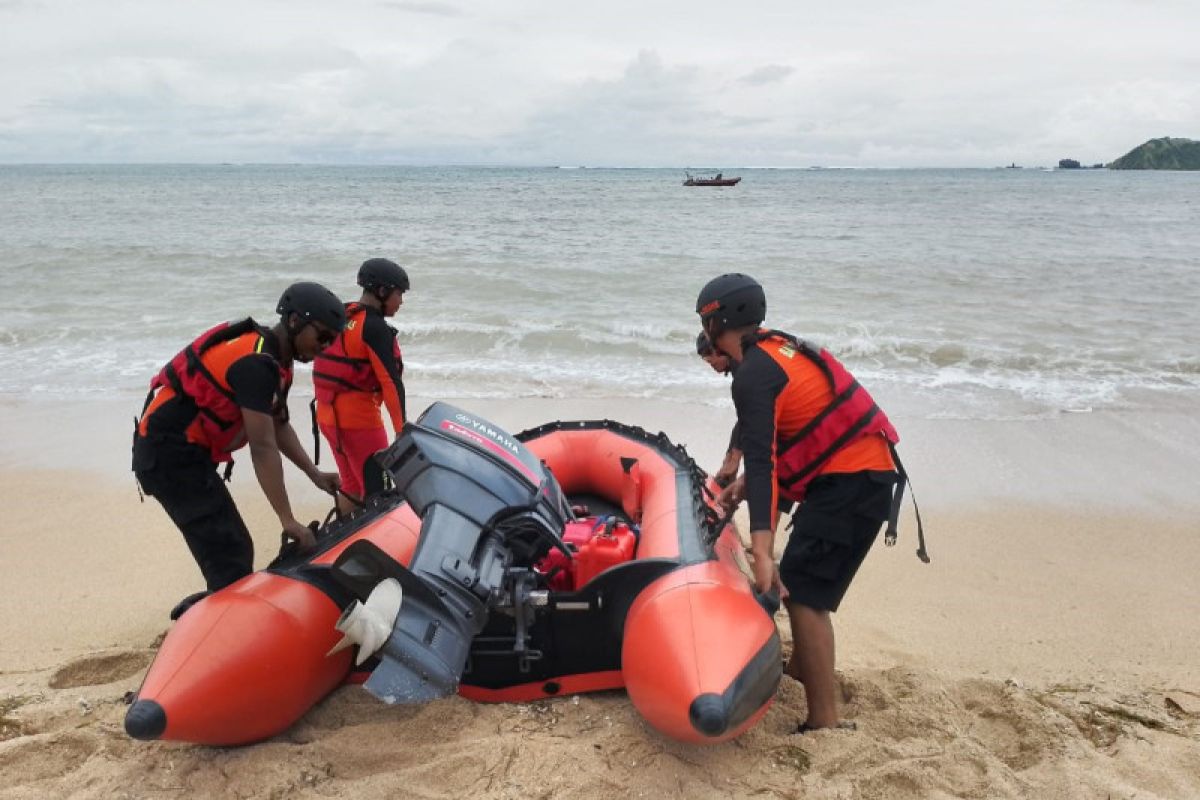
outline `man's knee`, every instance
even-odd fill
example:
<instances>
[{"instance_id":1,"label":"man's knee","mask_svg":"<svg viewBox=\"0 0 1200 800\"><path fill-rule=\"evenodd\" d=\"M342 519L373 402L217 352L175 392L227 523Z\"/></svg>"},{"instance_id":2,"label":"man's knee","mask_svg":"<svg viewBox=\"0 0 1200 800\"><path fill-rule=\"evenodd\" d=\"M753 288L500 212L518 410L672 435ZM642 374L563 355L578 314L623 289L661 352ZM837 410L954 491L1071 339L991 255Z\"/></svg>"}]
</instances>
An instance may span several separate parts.
<instances>
[{"instance_id":1,"label":"man's knee","mask_svg":"<svg viewBox=\"0 0 1200 800\"><path fill-rule=\"evenodd\" d=\"M789 612L795 614L799 619L817 621L826 620L831 618L831 613L829 610L808 605L802 602L789 602L788 606Z\"/></svg>"},{"instance_id":2,"label":"man's knee","mask_svg":"<svg viewBox=\"0 0 1200 800\"><path fill-rule=\"evenodd\" d=\"M228 522L220 524L210 519L203 519L198 527L194 525L183 531L184 536L210 591L215 591L235 582L253 571L253 544L248 534L229 526Z\"/></svg>"},{"instance_id":3,"label":"man's knee","mask_svg":"<svg viewBox=\"0 0 1200 800\"><path fill-rule=\"evenodd\" d=\"M252 539L231 498L225 495L225 499L212 511L180 525L180 529L211 591L222 588L252 572L254 552Z\"/></svg>"}]
</instances>

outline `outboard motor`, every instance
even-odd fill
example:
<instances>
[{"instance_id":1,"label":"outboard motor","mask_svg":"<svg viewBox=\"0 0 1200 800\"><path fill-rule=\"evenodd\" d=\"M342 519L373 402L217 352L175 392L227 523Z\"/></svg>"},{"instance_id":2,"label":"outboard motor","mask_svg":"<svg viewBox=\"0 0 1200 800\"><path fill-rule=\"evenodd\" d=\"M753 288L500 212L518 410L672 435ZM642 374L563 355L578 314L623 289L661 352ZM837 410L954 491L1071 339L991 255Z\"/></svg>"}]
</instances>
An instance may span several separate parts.
<instances>
[{"instance_id":1,"label":"outboard motor","mask_svg":"<svg viewBox=\"0 0 1200 800\"><path fill-rule=\"evenodd\" d=\"M393 445L372 458L422 520L421 537L407 569L368 541L359 541L347 548L332 567L333 577L362 601L345 610L337 628L366 651L375 647L381 660L364 685L369 692L387 703L420 703L455 694L469 655L472 640L483 628L492 609L499 607L517 609L518 616L536 602L532 572L526 568L555 548L572 557L559 535L573 514L557 482L536 456L505 431L478 417L444 403L434 403L417 421L406 424ZM389 628L392 633L379 645L382 634L364 634ZM520 656L524 637L519 634L514 646ZM400 586L379 586L390 579Z\"/></svg>"}]
</instances>

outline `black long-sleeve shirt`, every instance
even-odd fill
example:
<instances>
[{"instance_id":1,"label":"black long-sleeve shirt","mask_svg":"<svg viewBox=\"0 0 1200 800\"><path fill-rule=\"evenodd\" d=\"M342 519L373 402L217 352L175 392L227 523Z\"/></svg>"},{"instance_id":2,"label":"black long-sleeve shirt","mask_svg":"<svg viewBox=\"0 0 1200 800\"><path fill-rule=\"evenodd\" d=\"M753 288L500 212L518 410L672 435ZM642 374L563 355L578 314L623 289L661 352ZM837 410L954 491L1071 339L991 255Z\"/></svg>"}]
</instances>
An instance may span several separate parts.
<instances>
[{"instance_id":1,"label":"black long-sleeve shirt","mask_svg":"<svg viewBox=\"0 0 1200 800\"><path fill-rule=\"evenodd\" d=\"M372 368L381 387L385 405L392 420L394 431L399 432L406 417L405 391L402 378L403 364L401 354L396 339L396 330L387 324L381 312L373 308L367 307L365 316L362 336Z\"/></svg>"},{"instance_id":2,"label":"black long-sleeve shirt","mask_svg":"<svg viewBox=\"0 0 1200 800\"><path fill-rule=\"evenodd\" d=\"M751 530L772 530L775 504L775 479L776 405L778 397L788 382L788 376L773 359L757 347L749 347L743 353L743 360L734 374L731 390L738 419L737 427L738 443L743 452L746 497L749 510Z\"/></svg>"}]
</instances>

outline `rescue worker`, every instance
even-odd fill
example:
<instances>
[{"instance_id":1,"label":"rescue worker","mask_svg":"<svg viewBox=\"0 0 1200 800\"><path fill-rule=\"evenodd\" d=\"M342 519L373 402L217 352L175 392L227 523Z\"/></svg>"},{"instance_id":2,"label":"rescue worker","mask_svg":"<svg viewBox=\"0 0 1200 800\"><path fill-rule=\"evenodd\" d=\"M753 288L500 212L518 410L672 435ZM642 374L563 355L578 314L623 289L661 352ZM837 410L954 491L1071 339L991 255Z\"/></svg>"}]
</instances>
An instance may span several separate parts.
<instances>
[{"instance_id":1,"label":"rescue worker","mask_svg":"<svg viewBox=\"0 0 1200 800\"><path fill-rule=\"evenodd\" d=\"M389 441L381 413L381 405L386 406L394 434L400 433L406 418L402 355L396 340L396 331L384 319L396 315L411 284L406 271L394 262L384 258L372 258L362 263L357 275L357 283L363 289L360 300L346 305L347 322L344 332L314 363L315 423L331 446L341 479L343 495L338 497L338 505L343 512L362 499L364 463L370 455L387 447Z\"/></svg>"},{"instance_id":2,"label":"rescue worker","mask_svg":"<svg viewBox=\"0 0 1200 800\"><path fill-rule=\"evenodd\" d=\"M742 454L738 440L739 429L736 423L732 430L726 453L721 465L713 475L714 481L723 488L729 485L737 476L741 464ZM706 333L701 332L696 339L697 354L718 374L731 375L733 366L728 356L714 348Z\"/></svg>"},{"instance_id":3,"label":"rescue worker","mask_svg":"<svg viewBox=\"0 0 1200 800\"><path fill-rule=\"evenodd\" d=\"M142 491L156 498L182 534L205 579L208 591L189 596L171 611L173 620L199 599L246 576L253 570L253 541L216 467L226 462L225 481L232 466L232 453L248 443L255 474L286 535L306 550L315 544L314 532L295 518L284 482L281 453L302 470L319 489L333 494L340 484L336 473L319 471L307 455L289 421L287 396L292 384L294 361L308 362L333 342L346 323L343 303L325 287L308 281L291 284L278 301L279 322L270 329L249 319L218 325L200 336L166 364L154 378L134 436L133 469Z\"/></svg>"},{"instance_id":4,"label":"rescue worker","mask_svg":"<svg viewBox=\"0 0 1200 800\"><path fill-rule=\"evenodd\" d=\"M896 430L866 392L830 353L787 334L759 327L767 314L763 286L745 274L725 274L710 281L699 293L696 308L709 339L736 364L732 388L745 464L744 475L723 491L722 499L731 510L744 499L748 502L754 583L761 594L782 583L793 637L793 651L785 671L804 685L809 715L796 732L839 726L835 664L835 637L831 619L885 520L889 521L888 542L894 541L894 527L903 487L897 489ZM774 562L774 534L779 499L799 502L792 518L791 532L778 566ZM926 561L922 531L918 555Z\"/></svg>"}]
</instances>

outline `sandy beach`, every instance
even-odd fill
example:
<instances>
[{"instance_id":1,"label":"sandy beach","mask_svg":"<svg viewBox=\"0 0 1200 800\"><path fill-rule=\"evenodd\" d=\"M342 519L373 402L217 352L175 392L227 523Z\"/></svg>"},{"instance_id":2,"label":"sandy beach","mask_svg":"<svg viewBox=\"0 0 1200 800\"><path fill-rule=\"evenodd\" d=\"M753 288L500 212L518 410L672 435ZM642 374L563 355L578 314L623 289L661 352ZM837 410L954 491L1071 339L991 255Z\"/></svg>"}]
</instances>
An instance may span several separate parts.
<instances>
[{"instance_id":1,"label":"sandy beach","mask_svg":"<svg viewBox=\"0 0 1200 800\"><path fill-rule=\"evenodd\" d=\"M0 798L78 797L589 798L635 797L856 798L1194 798L1200 793L1200 501L1195 491L1195 453L1200 451L1200 419L1186 406L1145 413L1110 411L1014 421L933 420L896 414L934 562L924 566L914 557L915 527L908 504L897 548L876 545L836 618L845 715L859 730L792 735L804 712L803 690L787 677L763 723L735 742L704 749L669 741L645 725L621 691L519 705L480 705L456 698L414 708L384 706L358 687L340 688L283 735L259 745L230 749L132 741L123 733L124 696L137 688L177 598L202 586L180 537L154 501L140 502L126 462L133 400L87 403L5 404L1 425L0 495L6 512L0 540ZM513 431L557 418L611 418L669 433L709 469L717 465L733 415L728 408L647 401L456 401ZM256 565L264 566L279 545L275 521L244 458L232 488L257 543ZM295 504L311 519L325 516L323 498L290 472ZM785 616L776 618L788 649Z\"/></svg>"}]
</instances>

